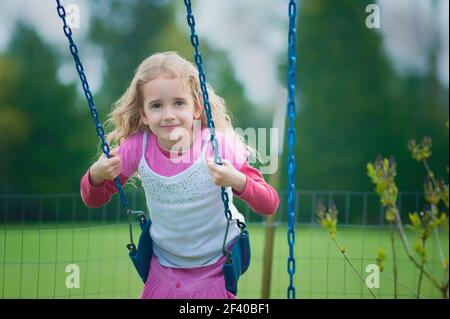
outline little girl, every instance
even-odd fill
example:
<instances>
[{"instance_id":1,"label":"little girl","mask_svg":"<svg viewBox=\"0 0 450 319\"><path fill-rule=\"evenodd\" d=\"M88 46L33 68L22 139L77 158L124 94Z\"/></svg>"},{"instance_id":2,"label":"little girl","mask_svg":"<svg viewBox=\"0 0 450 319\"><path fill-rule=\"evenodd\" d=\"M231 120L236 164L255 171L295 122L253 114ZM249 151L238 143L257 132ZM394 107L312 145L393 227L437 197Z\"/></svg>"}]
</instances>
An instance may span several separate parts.
<instances>
[{"instance_id":1,"label":"little girl","mask_svg":"<svg viewBox=\"0 0 450 319\"><path fill-rule=\"evenodd\" d=\"M227 190L232 218L245 222L243 217L233 204L233 194L245 201L257 214L270 215L277 211L279 200L277 192L265 182L261 173L248 164L248 156L257 152L243 142L243 138L235 133L223 100L208 86L212 115L215 123L219 154L223 161L223 165L217 165L214 161L214 151L210 142L210 131L207 124L198 74L195 66L174 52L157 53L144 60L138 68L130 86L122 97L116 102L108 120L115 127L106 139L121 146L112 150L110 160L103 153L81 179L81 194L83 202L90 207L99 207L109 202L116 190L113 180L118 175L124 185L136 172L142 181L152 222L150 233L153 243L153 255L148 276L140 298L172 298L203 299L207 298L236 299L234 295L226 290L222 268L225 258L222 254L222 245L227 223L221 196L221 186ZM239 235L240 231L235 222L231 222L226 244L231 245Z\"/></svg>"}]
</instances>

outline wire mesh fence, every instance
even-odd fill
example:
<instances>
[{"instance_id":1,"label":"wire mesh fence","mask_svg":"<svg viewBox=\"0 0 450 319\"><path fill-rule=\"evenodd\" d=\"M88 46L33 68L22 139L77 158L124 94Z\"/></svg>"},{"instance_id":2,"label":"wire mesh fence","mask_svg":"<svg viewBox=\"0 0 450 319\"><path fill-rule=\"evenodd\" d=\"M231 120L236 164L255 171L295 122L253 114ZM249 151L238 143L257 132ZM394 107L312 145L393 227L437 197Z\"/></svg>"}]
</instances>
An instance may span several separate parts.
<instances>
[{"instance_id":1,"label":"wire mesh fence","mask_svg":"<svg viewBox=\"0 0 450 319\"><path fill-rule=\"evenodd\" d=\"M0 195L0 298L139 298L143 285L128 258L126 247L128 235L127 217L118 199L114 197L109 204L97 209L85 208L78 193L47 195ZM371 298L368 290L353 272L330 240L327 232L317 224L315 211L317 200L333 201L339 210L337 240L345 247L350 259L361 274L365 275L366 265L375 263L377 249L385 247L388 257L391 246L389 227L384 218L384 212L376 194L367 192L339 192L297 191L295 251L297 266L295 277L298 298ZM235 199L235 205L244 215L249 226L252 249L252 260L250 270L240 279L238 298L260 298L261 292L265 227L265 217L258 215L239 199ZM287 229L286 192L280 191L280 206L275 218L274 254L272 261L271 298L286 298L286 289L288 284L287 263L288 250L286 234ZM407 254L402 253L401 242L397 240L399 279L398 298L415 298L419 272L408 260ZM405 222L409 212L421 210L424 203L423 194L419 192L399 193L398 205ZM379 288L374 290L378 298L393 298L392 264L387 257L386 270L382 273ZM438 247L434 241L429 246L428 271L439 278L444 275ZM146 207L144 193L132 189L128 194L133 208L142 209ZM425 279L420 297L439 298L441 294ZM441 234L434 240L439 240L443 250L448 252L448 234ZM410 242L414 244L414 234L408 230L407 235ZM79 276L79 283L73 282L74 268ZM135 237L139 236L137 222L134 227Z\"/></svg>"}]
</instances>

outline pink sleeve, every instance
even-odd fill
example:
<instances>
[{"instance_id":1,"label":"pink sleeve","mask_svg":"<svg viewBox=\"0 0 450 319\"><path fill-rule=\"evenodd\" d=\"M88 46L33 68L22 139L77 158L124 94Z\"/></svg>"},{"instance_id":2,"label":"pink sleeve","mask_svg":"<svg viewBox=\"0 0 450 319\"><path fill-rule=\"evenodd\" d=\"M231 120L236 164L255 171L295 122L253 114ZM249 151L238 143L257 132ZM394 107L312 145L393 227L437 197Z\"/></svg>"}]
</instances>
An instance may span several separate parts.
<instances>
[{"instance_id":1,"label":"pink sleeve","mask_svg":"<svg viewBox=\"0 0 450 319\"><path fill-rule=\"evenodd\" d=\"M90 171L88 170L81 180L80 185L80 191L82 200L86 206L90 207L95 208L99 207L109 202L111 198L117 191L113 180L108 180L104 181L101 185L97 186L93 186L90 181ZM120 174L120 178L123 185L128 181L128 177L121 175Z\"/></svg>"},{"instance_id":2,"label":"pink sleeve","mask_svg":"<svg viewBox=\"0 0 450 319\"><path fill-rule=\"evenodd\" d=\"M122 165L120 177L123 185L127 182L128 178L136 172L142 155L142 149L143 133L139 132L131 135L123 141L119 148L119 155L122 161ZM113 180L107 180L98 186L93 186L90 182L90 171L88 170L82 178L80 182L80 191L82 199L86 206L96 208L101 206L109 202L111 198L117 191Z\"/></svg>"},{"instance_id":3,"label":"pink sleeve","mask_svg":"<svg viewBox=\"0 0 450 319\"><path fill-rule=\"evenodd\" d=\"M240 170L247 178L245 187L243 193L238 193L233 189L233 194L244 201L257 213L263 215L272 215L276 213L279 205L279 195L275 189L265 182L264 178L260 172L255 168L244 162Z\"/></svg>"},{"instance_id":4,"label":"pink sleeve","mask_svg":"<svg viewBox=\"0 0 450 319\"><path fill-rule=\"evenodd\" d=\"M123 141L119 148L119 156L121 157L122 163L121 174L127 177L131 176L137 171L140 160L142 156L142 151L143 135L142 131L131 135Z\"/></svg>"}]
</instances>

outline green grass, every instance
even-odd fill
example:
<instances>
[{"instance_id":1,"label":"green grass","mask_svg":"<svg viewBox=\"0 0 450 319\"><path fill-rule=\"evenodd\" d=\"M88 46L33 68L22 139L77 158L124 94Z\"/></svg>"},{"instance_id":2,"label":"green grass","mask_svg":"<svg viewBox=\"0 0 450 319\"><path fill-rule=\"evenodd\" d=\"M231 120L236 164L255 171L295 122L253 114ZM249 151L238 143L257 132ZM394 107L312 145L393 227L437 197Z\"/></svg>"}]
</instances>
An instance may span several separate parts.
<instances>
[{"instance_id":1,"label":"green grass","mask_svg":"<svg viewBox=\"0 0 450 319\"><path fill-rule=\"evenodd\" d=\"M45 224L40 226L32 225L18 226L10 225L0 230L0 298L139 298L143 285L129 260L125 246L128 241L128 228L126 224L86 227L86 224L73 224L57 225ZM294 277L297 298L371 298L369 293L346 263L329 238L327 232L321 228L308 226L297 226L296 231L296 273ZM337 240L345 247L350 258L358 270L366 277L364 266L375 263L377 248L384 247L387 253L386 272L392 274L389 231L377 228L339 228ZM238 298L259 298L261 289L264 234L264 227L259 224L249 225L252 250L252 259L250 269L240 280ZM272 275L271 298L286 298L286 291L289 280L287 272L287 259L288 251L285 226L278 226L275 235ZM399 240L396 247L399 254L399 276L401 284L410 288L399 287L399 298L415 298L411 290L416 290L419 272L407 259ZM426 269L440 280L443 274L434 240L432 238L428 244L429 252L429 263ZM77 264L80 268L80 289L68 289L65 285L66 275L65 269L68 264ZM393 282L386 274L382 272L379 289L373 289L378 298L393 298ZM425 298L441 298L440 293L424 278L421 293ZM448 253L448 236L442 236L441 242L444 252ZM411 245L415 242L413 234L408 233Z\"/></svg>"}]
</instances>

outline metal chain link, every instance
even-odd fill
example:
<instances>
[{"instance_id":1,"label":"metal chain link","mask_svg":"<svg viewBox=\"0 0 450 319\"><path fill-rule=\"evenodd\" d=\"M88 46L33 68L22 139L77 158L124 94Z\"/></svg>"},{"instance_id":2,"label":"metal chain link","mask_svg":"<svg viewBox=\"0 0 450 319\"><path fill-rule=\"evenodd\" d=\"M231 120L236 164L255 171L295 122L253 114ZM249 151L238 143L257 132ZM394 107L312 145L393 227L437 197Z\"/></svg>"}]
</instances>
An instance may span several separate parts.
<instances>
[{"instance_id":1,"label":"metal chain link","mask_svg":"<svg viewBox=\"0 0 450 319\"><path fill-rule=\"evenodd\" d=\"M290 126L289 126L287 134L288 146L289 150L288 161L288 229L287 237L289 246L289 254L287 266L290 279L289 286L287 290L287 299L295 299L294 275L295 271L295 258L294 254L295 234L295 204L296 200L295 185L295 178L296 166L294 154L294 148L296 141L296 131L295 127L296 107L295 99L296 81L296 23L297 7L296 0L289 0L289 20L288 49L288 57L289 61L288 72L288 90L289 94L288 103L288 114Z\"/></svg>"},{"instance_id":2,"label":"metal chain link","mask_svg":"<svg viewBox=\"0 0 450 319\"><path fill-rule=\"evenodd\" d=\"M87 100L90 112L95 124L97 134L101 141L101 149L108 159L110 158L110 147L105 139L105 131L99 119L99 115L95 104L93 98L84 69L78 54L78 49L72 37L72 31L66 21L66 12L64 6L60 4L60 0L56 0L57 6L57 12L63 23L63 30L69 42L69 48L75 62L76 69L79 75L84 93ZM119 177L115 177L114 182L119 194L120 199L128 214L130 217L132 215L132 211L125 193L123 189L121 181ZM128 247L136 247L133 241L131 221L130 223L130 237L131 243L126 246Z\"/></svg>"},{"instance_id":3,"label":"metal chain link","mask_svg":"<svg viewBox=\"0 0 450 319\"><path fill-rule=\"evenodd\" d=\"M219 165L223 165L223 163L218 152L218 143L215 134L215 125L213 120L207 87L205 74L203 70L203 61L202 56L199 50L199 39L195 29L195 19L192 10L191 0L184 0L185 5L187 12L187 20L191 33L190 39L195 51L194 59L198 69L199 74L199 78L207 121L208 127L211 134L211 142L214 152L215 163ZM221 187L221 195L224 206L224 210L227 221L226 230L222 248L223 254L230 256L225 247L230 223L232 220L231 210L229 208L229 197L225 187ZM245 224L238 221L238 225L241 229L245 228Z\"/></svg>"}]
</instances>

